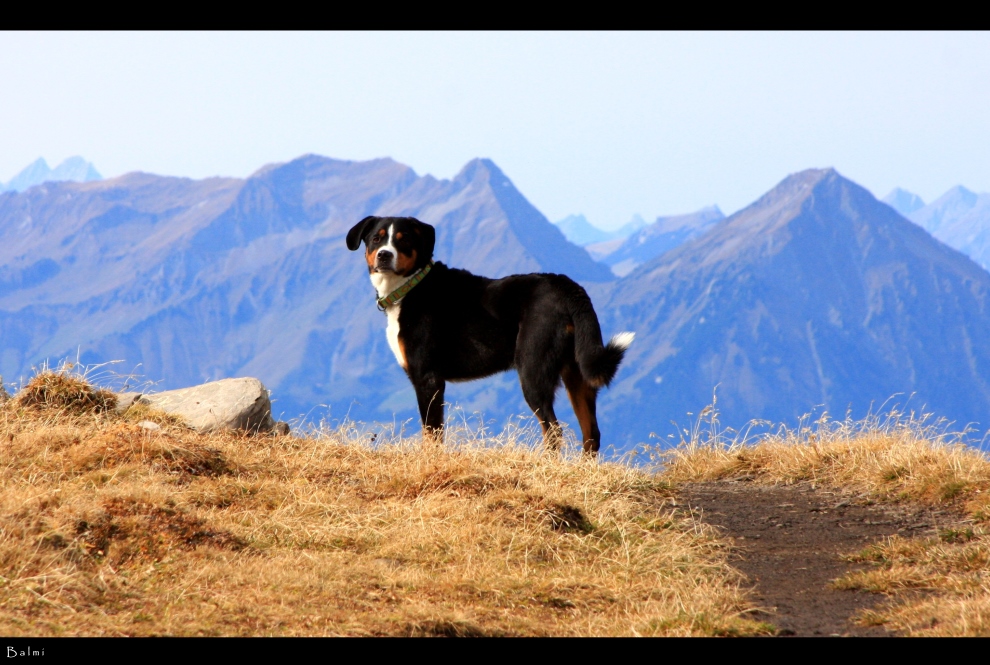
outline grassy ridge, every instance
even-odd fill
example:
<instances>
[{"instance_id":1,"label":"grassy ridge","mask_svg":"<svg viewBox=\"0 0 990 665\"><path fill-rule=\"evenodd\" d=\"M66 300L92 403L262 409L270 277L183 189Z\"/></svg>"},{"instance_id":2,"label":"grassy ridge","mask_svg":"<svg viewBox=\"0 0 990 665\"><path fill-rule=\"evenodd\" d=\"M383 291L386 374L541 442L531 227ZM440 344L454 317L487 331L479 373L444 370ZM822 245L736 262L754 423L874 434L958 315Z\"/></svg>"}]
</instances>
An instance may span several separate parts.
<instances>
[{"instance_id":1,"label":"grassy ridge","mask_svg":"<svg viewBox=\"0 0 990 665\"><path fill-rule=\"evenodd\" d=\"M624 465L545 455L513 435L491 438L453 431L446 449L423 447L419 441L399 440L376 446L353 428L302 436L196 435L165 415L132 410L120 416L108 396L65 374L42 374L0 407L0 632L7 635L713 635L766 633L769 627L749 620L740 575L726 563L727 549L710 528L675 510L666 480Z\"/></svg>"},{"instance_id":2,"label":"grassy ridge","mask_svg":"<svg viewBox=\"0 0 990 665\"><path fill-rule=\"evenodd\" d=\"M914 635L990 635L990 459L910 417L840 423L825 421L742 445L719 436L712 412L707 432L697 428L680 447L658 454L652 469L541 453L536 432L514 431L496 437L451 429L446 448L424 447L419 440L391 438L384 444L353 428L317 431L307 436L249 436L231 432L197 435L174 418L139 406L117 415L114 396L63 372L40 374L12 399L0 395L0 630L7 636L82 635L745 635L773 633L773 627L748 619L751 608L741 575L727 563L729 548L714 530L675 506L676 491L683 483L747 476L756 484L806 483L844 493L853 501L937 505L958 516L925 538L893 537L847 555L869 569L835 580L834 586L887 594L888 602L856 619Z\"/></svg>"}]
</instances>

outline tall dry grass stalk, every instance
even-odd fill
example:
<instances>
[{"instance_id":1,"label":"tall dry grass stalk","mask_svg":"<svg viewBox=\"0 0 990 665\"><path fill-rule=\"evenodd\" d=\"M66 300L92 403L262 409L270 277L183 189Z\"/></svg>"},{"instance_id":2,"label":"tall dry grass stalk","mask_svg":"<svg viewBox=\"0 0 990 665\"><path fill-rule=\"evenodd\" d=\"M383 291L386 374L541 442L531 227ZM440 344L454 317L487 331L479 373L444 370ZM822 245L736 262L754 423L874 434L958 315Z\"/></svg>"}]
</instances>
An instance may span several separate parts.
<instances>
[{"instance_id":1,"label":"tall dry grass stalk","mask_svg":"<svg viewBox=\"0 0 990 665\"><path fill-rule=\"evenodd\" d=\"M87 386L42 375L0 406L0 628L5 635L693 635L762 633L769 628L746 618L749 607L725 547L710 528L673 509L668 480L623 464L593 462L575 454L548 455L527 442L532 432L512 431L496 436L451 427L444 449L381 433L375 442L353 425L297 436L198 435L166 415L132 409L121 417ZM162 426L155 431L141 425L149 418Z\"/></svg>"}]
</instances>

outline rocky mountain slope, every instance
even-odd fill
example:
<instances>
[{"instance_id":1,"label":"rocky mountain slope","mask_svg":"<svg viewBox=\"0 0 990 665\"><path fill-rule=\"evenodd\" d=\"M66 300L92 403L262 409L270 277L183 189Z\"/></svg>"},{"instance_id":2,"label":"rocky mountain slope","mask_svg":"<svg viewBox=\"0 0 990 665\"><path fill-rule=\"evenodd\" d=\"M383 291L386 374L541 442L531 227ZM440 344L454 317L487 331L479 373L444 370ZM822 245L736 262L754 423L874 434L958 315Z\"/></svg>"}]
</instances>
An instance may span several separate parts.
<instances>
[{"instance_id":1,"label":"rocky mountain slope","mask_svg":"<svg viewBox=\"0 0 990 665\"><path fill-rule=\"evenodd\" d=\"M889 400L955 420L960 427L977 420L985 430L990 417L990 275L963 255L942 244L833 170L810 170L790 176L756 202L723 221L706 234L637 269L634 273L596 293L606 303L604 329L635 330L640 336L627 357L626 370L604 406L609 421L625 423L638 441L674 419L686 425L685 414L710 403L716 385L722 423L738 427L753 418L792 423L819 405L835 417L860 416Z\"/></svg>"}]
</instances>

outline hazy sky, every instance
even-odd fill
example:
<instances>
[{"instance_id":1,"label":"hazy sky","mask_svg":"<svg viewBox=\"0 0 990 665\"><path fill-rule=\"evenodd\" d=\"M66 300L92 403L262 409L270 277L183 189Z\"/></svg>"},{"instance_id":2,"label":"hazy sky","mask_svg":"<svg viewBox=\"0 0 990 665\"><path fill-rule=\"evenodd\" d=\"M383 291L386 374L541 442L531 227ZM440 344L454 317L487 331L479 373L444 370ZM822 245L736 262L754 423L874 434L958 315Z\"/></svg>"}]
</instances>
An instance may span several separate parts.
<instances>
[{"instance_id":1,"label":"hazy sky","mask_svg":"<svg viewBox=\"0 0 990 665\"><path fill-rule=\"evenodd\" d=\"M450 179L473 157L491 157L535 205L553 221L578 211L603 228L621 225L637 212L648 219L717 204L728 214L746 205L793 171L829 165L881 197L899 185L930 201L958 183L976 191L990 191L990 33L652 33L58 33L0 33L0 181L5 182L40 155L53 167L68 156L82 155L108 178L135 170L197 178L218 175L245 177L262 166L310 153L355 160L389 156L419 172Z\"/></svg>"}]
</instances>

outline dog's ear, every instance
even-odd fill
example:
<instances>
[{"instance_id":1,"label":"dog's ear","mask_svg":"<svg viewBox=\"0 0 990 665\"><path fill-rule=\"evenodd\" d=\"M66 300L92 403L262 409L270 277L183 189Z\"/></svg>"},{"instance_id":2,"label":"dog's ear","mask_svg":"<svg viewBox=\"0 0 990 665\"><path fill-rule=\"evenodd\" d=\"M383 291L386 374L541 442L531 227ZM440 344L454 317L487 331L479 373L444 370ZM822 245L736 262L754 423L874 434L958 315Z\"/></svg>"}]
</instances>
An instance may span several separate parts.
<instances>
[{"instance_id":1,"label":"dog's ear","mask_svg":"<svg viewBox=\"0 0 990 665\"><path fill-rule=\"evenodd\" d=\"M435 245L435 229L430 225L416 220L418 223L417 229L423 239L422 246L424 254L424 258L428 261L432 259Z\"/></svg>"},{"instance_id":2,"label":"dog's ear","mask_svg":"<svg viewBox=\"0 0 990 665\"><path fill-rule=\"evenodd\" d=\"M369 226L377 222L380 218L373 216L368 216L363 219L354 226L348 233L346 237L346 243L349 250L353 251L358 249L365 234Z\"/></svg>"}]
</instances>

